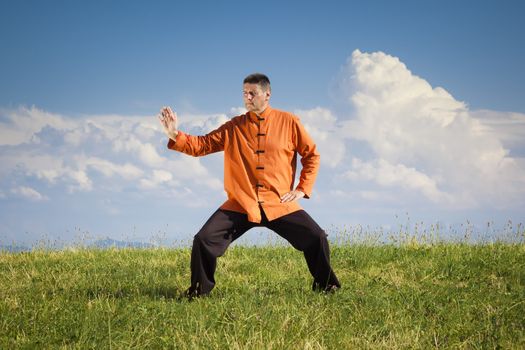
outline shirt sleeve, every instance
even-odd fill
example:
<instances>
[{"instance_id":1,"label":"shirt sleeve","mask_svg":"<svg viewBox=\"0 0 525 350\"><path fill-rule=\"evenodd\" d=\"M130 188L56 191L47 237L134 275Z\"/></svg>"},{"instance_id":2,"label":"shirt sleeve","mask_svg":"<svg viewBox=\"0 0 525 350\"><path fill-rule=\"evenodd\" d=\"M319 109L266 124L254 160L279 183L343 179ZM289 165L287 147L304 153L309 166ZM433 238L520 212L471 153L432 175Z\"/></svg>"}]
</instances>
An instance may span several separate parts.
<instances>
[{"instance_id":1,"label":"shirt sleeve","mask_svg":"<svg viewBox=\"0 0 525 350\"><path fill-rule=\"evenodd\" d=\"M167 146L169 149L178 151L195 157L202 156L224 150L225 138L231 122L229 121L217 129L205 135L199 136L195 136L179 131L175 141L173 139L169 139Z\"/></svg>"},{"instance_id":2,"label":"shirt sleeve","mask_svg":"<svg viewBox=\"0 0 525 350\"><path fill-rule=\"evenodd\" d=\"M302 167L299 180L299 185L295 188L305 193L305 198L310 198L317 175L320 163L320 155L317 150L316 145L300 121L296 116L294 119L295 123L294 132L294 140L296 151L300 154Z\"/></svg>"}]
</instances>

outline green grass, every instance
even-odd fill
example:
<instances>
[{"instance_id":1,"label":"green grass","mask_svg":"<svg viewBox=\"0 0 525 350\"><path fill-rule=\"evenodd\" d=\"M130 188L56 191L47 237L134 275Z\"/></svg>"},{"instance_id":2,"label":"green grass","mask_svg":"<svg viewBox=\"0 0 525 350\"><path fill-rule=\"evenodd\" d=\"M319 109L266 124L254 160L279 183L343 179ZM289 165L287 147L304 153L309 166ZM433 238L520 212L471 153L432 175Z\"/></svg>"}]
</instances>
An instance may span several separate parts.
<instances>
[{"instance_id":1,"label":"green grass","mask_svg":"<svg viewBox=\"0 0 525 350\"><path fill-rule=\"evenodd\" d=\"M16 254L0 253L0 349L75 348L137 349L152 348L291 349L352 348L391 349L465 348L470 349L525 348L525 246L521 244L494 244L478 245L445 243L428 245L333 245L331 262L344 287L333 296L310 292L311 280L301 253L287 247L233 247L220 259L216 275L217 285L211 296L190 302L177 297L188 286L190 249L115 250L73 249L58 251L37 251Z\"/></svg>"}]
</instances>

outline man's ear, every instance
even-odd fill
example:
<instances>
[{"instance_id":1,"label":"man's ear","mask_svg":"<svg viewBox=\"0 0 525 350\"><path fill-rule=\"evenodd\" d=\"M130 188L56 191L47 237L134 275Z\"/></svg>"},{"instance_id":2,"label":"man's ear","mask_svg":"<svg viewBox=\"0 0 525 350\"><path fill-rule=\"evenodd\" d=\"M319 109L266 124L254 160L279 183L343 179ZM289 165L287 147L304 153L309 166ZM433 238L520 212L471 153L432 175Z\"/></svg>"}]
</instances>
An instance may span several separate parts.
<instances>
[{"instance_id":1,"label":"man's ear","mask_svg":"<svg viewBox=\"0 0 525 350\"><path fill-rule=\"evenodd\" d=\"M266 101L268 101L270 99L271 95L271 90L269 90L265 92L266 97Z\"/></svg>"}]
</instances>

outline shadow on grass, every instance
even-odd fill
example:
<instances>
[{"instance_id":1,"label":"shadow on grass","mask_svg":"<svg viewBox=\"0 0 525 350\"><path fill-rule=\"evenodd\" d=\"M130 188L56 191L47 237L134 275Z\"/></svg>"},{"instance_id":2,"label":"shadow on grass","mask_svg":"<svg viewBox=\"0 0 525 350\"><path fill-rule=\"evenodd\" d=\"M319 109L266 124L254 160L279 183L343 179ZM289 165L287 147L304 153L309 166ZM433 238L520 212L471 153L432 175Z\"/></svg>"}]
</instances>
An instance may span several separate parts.
<instances>
[{"instance_id":1,"label":"shadow on grass","mask_svg":"<svg viewBox=\"0 0 525 350\"><path fill-rule=\"evenodd\" d=\"M183 294L184 290L178 288L165 286L156 286L154 287L142 288L141 290L142 294L151 298L156 299L161 299L176 300L181 299Z\"/></svg>"},{"instance_id":2,"label":"shadow on grass","mask_svg":"<svg viewBox=\"0 0 525 350\"><path fill-rule=\"evenodd\" d=\"M143 286L136 288L128 288L126 287L114 289L107 289L103 288L89 289L85 292L89 299L112 298L118 299L145 296L155 300L162 299L176 301L184 299L184 290L175 287L167 286L154 286L150 287Z\"/></svg>"}]
</instances>

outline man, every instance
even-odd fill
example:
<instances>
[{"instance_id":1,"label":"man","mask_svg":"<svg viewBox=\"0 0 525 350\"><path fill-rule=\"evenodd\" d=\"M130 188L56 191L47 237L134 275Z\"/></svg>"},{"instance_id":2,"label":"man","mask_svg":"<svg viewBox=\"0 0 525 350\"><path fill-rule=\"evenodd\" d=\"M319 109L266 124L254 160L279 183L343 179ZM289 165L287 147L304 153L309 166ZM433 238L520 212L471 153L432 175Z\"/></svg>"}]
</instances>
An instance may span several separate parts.
<instances>
[{"instance_id":1,"label":"man","mask_svg":"<svg viewBox=\"0 0 525 350\"><path fill-rule=\"evenodd\" d=\"M215 284L214 276L217 257L221 257L231 243L252 227L263 226L276 232L304 254L309 270L314 278L313 289L320 291L334 291L341 286L330 266L327 235L309 215L298 204L298 199L310 197L321 159L315 145L298 118L290 113L274 109L269 106L271 92L270 81L265 75L256 73L245 78L243 84L243 97L247 113L233 118L215 130L203 136L191 136L177 129L177 115L168 107L162 108L159 119L169 140L167 148L195 156L202 156L224 150L224 186L228 199L208 220L194 238L191 257L191 285L185 293L190 297L209 294ZM302 167L298 186L294 189L297 153L301 156Z\"/></svg>"}]
</instances>

